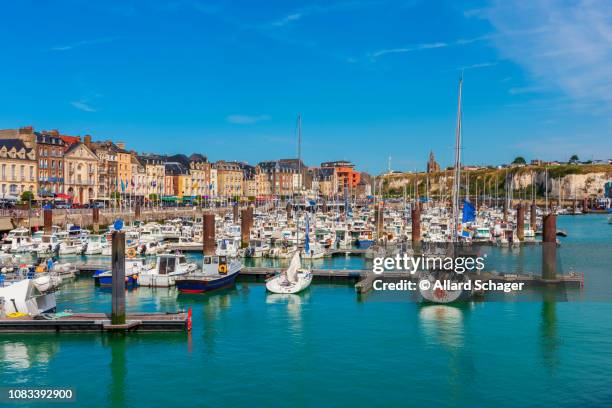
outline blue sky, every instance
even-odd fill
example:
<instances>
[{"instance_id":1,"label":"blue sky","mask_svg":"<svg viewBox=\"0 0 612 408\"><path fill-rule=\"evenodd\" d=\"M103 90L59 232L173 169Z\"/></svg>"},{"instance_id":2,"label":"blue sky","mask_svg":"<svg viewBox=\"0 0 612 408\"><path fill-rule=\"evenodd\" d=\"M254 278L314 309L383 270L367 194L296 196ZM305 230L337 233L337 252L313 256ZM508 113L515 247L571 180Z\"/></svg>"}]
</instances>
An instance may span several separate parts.
<instances>
[{"instance_id":1,"label":"blue sky","mask_svg":"<svg viewBox=\"0 0 612 408\"><path fill-rule=\"evenodd\" d=\"M603 1L429 1L403 0L275 1L60 1L18 1L4 4L0 36L2 55L0 129L31 125L38 129L57 129L67 134L90 134L96 139L122 140L138 151L166 153L200 152L212 159L243 160L251 163L296 155L295 123L298 112L303 116L303 156L308 165L335 159L352 159L360 169L375 173L386 170L388 155L395 170L423 169L431 148L444 166L452 163L458 77L464 71L464 161L477 164L509 162L518 154L528 158L566 159L575 152L582 158L612 158L612 8Z\"/></svg>"}]
</instances>

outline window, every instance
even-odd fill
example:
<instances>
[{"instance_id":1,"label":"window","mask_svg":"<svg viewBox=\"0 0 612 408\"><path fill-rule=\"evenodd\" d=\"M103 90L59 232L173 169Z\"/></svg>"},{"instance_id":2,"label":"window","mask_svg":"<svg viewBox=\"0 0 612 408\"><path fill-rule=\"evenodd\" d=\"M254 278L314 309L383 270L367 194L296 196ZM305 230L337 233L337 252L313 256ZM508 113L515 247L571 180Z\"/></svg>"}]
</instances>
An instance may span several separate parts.
<instances>
[{"instance_id":1,"label":"window","mask_svg":"<svg viewBox=\"0 0 612 408\"><path fill-rule=\"evenodd\" d=\"M16 166L17 165L13 164L11 166L11 179L14 180L16 176Z\"/></svg>"},{"instance_id":2,"label":"window","mask_svg":"<svg viewBox=\"0 0 612 408\"><path fill-rule=\"evenodd\" d=\"M6 179L6 164L2 164L2 171L1 175L3 181L4 180Z\"/></svg>"}]
</instances>

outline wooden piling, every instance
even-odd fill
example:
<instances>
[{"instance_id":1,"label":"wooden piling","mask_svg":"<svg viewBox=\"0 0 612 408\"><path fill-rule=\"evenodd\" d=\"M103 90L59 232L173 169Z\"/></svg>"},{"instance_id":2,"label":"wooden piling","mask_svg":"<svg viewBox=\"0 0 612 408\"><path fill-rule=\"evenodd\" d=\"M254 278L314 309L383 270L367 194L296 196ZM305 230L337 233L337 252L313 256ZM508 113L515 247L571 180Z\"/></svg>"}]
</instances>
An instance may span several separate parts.
<instances>
[{"instance_id":1,"label":"wooden piling","mask_svg":"<svg viewBox=\"0 0 612 408\"><path fill-rule=\"evenodd\" d=\"M585 215L586 214L589 212L588 199L589 198L585 197L583 198L582 211Z\"/></svg>"},{"instance_id":2,"label":"wooden piling","mask_svg":"<svg viewBox=\"0 0 612 408\"><path fill-rule=\"evenodd\" d=\"M530 228L535 232L537 228L537 207L534 200L531 205L530 216Z\"/></svg>"},{"instance_id":3,"label":"wooden piling","mask_svg":"<svg viewBox=\"0 0 612 408\"><path fill-rule=\"evenodd\" d=\"M542 255L542 279L552 280L556 279L557 266L556 263L556 251L557 247L556 242L556 215L551 213L544 216L543 223L543 232Z\"/></svg>"},{"instance_id":4,"label":"wooden piling","mask_svg":"<svg viewBox=\"0 0 612 408\"><path fill-rule=\"evenodd\" d=\"M516 209L517 213L516 221L517 225L517 237L521 243L524 239L524 235L525 213L525 208L522 203L519 203Z\"/></svg>"},{"instance_id":5,"label":"wooden piling","mask_svg":"<svg viewBox=\"0 0 612 408\"><path fill-rule=\"evenodd\" d=\"M43 213L44 223L44 234L47 235L51 235L52 233L53 217L53 213L52 209L45 209Z\"/></svg>"},{"instance_id":6,"label":"wooden piling","mask_svg":"<svg viewBox=\"0 0 612 408\"><path fill-rule=\"evenodd\" d=\"M242 209L241 212L241 240L242 248L247 248L249 244L250 238L250 228L249 213L248 209Z\"/></svg>"},{"instance_id":7,"label":"wooden piling","mask_svg":"<svg viewBox=\"0 0 612 408\"><path fill-rule=\"evenodd\" d=\"M421 219L420 213L420 209L419 205L413 205L411 209L412 230L411 234L412 240L412 247L415 252L420 248L421 238L421 228L420 223Z\"/></svg>"},{"instance_id":8,"label":"wooden piling","mask_svg":"<svg viewBox=\"0 0 612 408\"><path fill-rule=\"evenodd\" d=\"M112 302L111 325L123 325L126 323L125 304L125 233L121 231L114 231L112 235Z\"/></svg>"},{"instance_id":9,"label":"wooden piling","mask_svg":"<svg viewBox=\"0 0 612 408\"><path fill-rule=\"evenodd\" d=\"M94 234L98 234L99 232L99 208L95 207L92 210L92 221Z\"/></svg>"},{"instance_id":10,"label":"wooden piling","mask_svg":"<svg viewBox=\"0 0 612 408\"><path fill-rule=\"evenodd\" d=\"M233 220L234 224L237 224L239 220L239 211L238 204L234 204L232 208L233 216Z\"/></svg>"},{"instance_id":11,"label":"wooden piling","mask_svg":"<svg viewBox=\"0 0 612 408\"><path fill-rule=\"evenodd\" d=\"M141 208L139 203L136 203L134 209L135 207L135 220L140 220L141 216Z\"/></svg>"},{"instance_id":12,"label":"wooden piling","mask_svg":"<svg viewBox=\"0 0 612 408\"><path fill-rule=\"evenodd\" d=\"M287 219L288 220L292 219L292 205L291 203L287 203L286 209Z\"/></svg>"},{"instance_id":13,"label":"wooden piling","mask_svg":"<svg viewBox=\"0 0 612 408\"><path fill-rule=\"evenodd\" d=\"M203 254L211 256L215 254L215 215L212 213L203 213Z\"/></svg>"}]
</instances>

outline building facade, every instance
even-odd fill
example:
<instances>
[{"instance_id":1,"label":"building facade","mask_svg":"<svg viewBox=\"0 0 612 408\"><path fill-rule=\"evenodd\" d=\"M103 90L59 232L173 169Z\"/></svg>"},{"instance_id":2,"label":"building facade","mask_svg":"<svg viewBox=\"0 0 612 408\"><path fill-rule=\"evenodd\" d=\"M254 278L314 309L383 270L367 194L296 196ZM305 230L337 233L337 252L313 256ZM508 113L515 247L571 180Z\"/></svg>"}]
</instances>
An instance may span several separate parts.
<instances>
[{"instance_id":1,"label":"building facade","mask_svg":"<svg viewBox=\"0 0 612 408\"><path fill-rule=\"evenodd\" d=\"M217 195L221 197L234 197L243 195L243 172L239 163L234 162L217 161L214 165L217 171L217 180L218 186L217 191Z\"/></svg>"},{"instance_id":2,"label":"building facade","mask_svg":"<svg viewBox=\"0 0 612 408\"><path fill-rule=\"evenodd\" d=\"M72 197L73 203L83 204L87 204L98 197L99 186L98 181L98 170L99 160L95 153L83 143L78 142L71 145L64 154L64 193Z\"/></svg>"},{"instance_id":3,"label":"building facade","mask_svg":"<svg viewBox=\"0 0 612 408\"><path fill-rule=\"evenodd\" d=\"M64 155L65 143L61 138L58 131L50 131L48 132L36 132L36 146L38 161L38 172L37 176L38 182L38 195L42 198L51 198L64 191Z\"/></svg>"},{"instance_id":4,"label":"building facade","mask_svg":"<svg viewBox=\"0 0 612 408\"><path fill-rule=\"evenodd\" d=\"M34 148L27 148L22 139L0 139L0 191L3 199L8 198L19 199L22 193L26 191L31 191L36 198L37 192L37 167L36 152Z\"/></svg>"}]
</instances>

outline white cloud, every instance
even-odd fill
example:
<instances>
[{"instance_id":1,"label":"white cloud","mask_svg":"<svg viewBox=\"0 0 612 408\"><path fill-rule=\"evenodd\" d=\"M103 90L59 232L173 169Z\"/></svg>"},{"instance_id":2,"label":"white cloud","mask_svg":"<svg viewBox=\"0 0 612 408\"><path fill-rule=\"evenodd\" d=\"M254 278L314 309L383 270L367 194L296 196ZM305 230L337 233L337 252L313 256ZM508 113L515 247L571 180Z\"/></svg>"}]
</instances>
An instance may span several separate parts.
<instances>
[{"instance_id":1,"label":"white cloud","mask_svg":"<svg viewBox=\"0 0 612 408\"><path fill-rule=\"evenodd\" d=\"M78 101L74 101L70 104L77 109L78 109L85 112L96 112L97 110L89 105L86 101L82 100Z\"/></svg>"},{"instance_id":2,"label":"white cloud","mask_svg":"<svg viewBox=\"0 0 612 408\"><path fill-rule=\"evenodd\" d=\"M254 115L256 116L248 115L244 115L235 114L227 116L226 121L233 124L253 124L257 123L271 119L270 115Z\"/></svg>"},{"instance_id":3,"label":"white cloud","mask_svg":"<svg viewBox=\"0 0 612 408\"><path fill-rule=\"evenodd\" d=\"M511 1L497 1L481 15L488 19L497 31L496 35L492 37L493 43L500 51L503 57L509 59L525 69L535 85L524 88L515 88L509 91L514 94L541 89L554 89L562 92L580 105L598 104L606 110L612 109L612 26L612 15L609 1L593 0L581 0L576 2L539 0L526 1L515 0Z\"/></svg>"}]
</instances>

